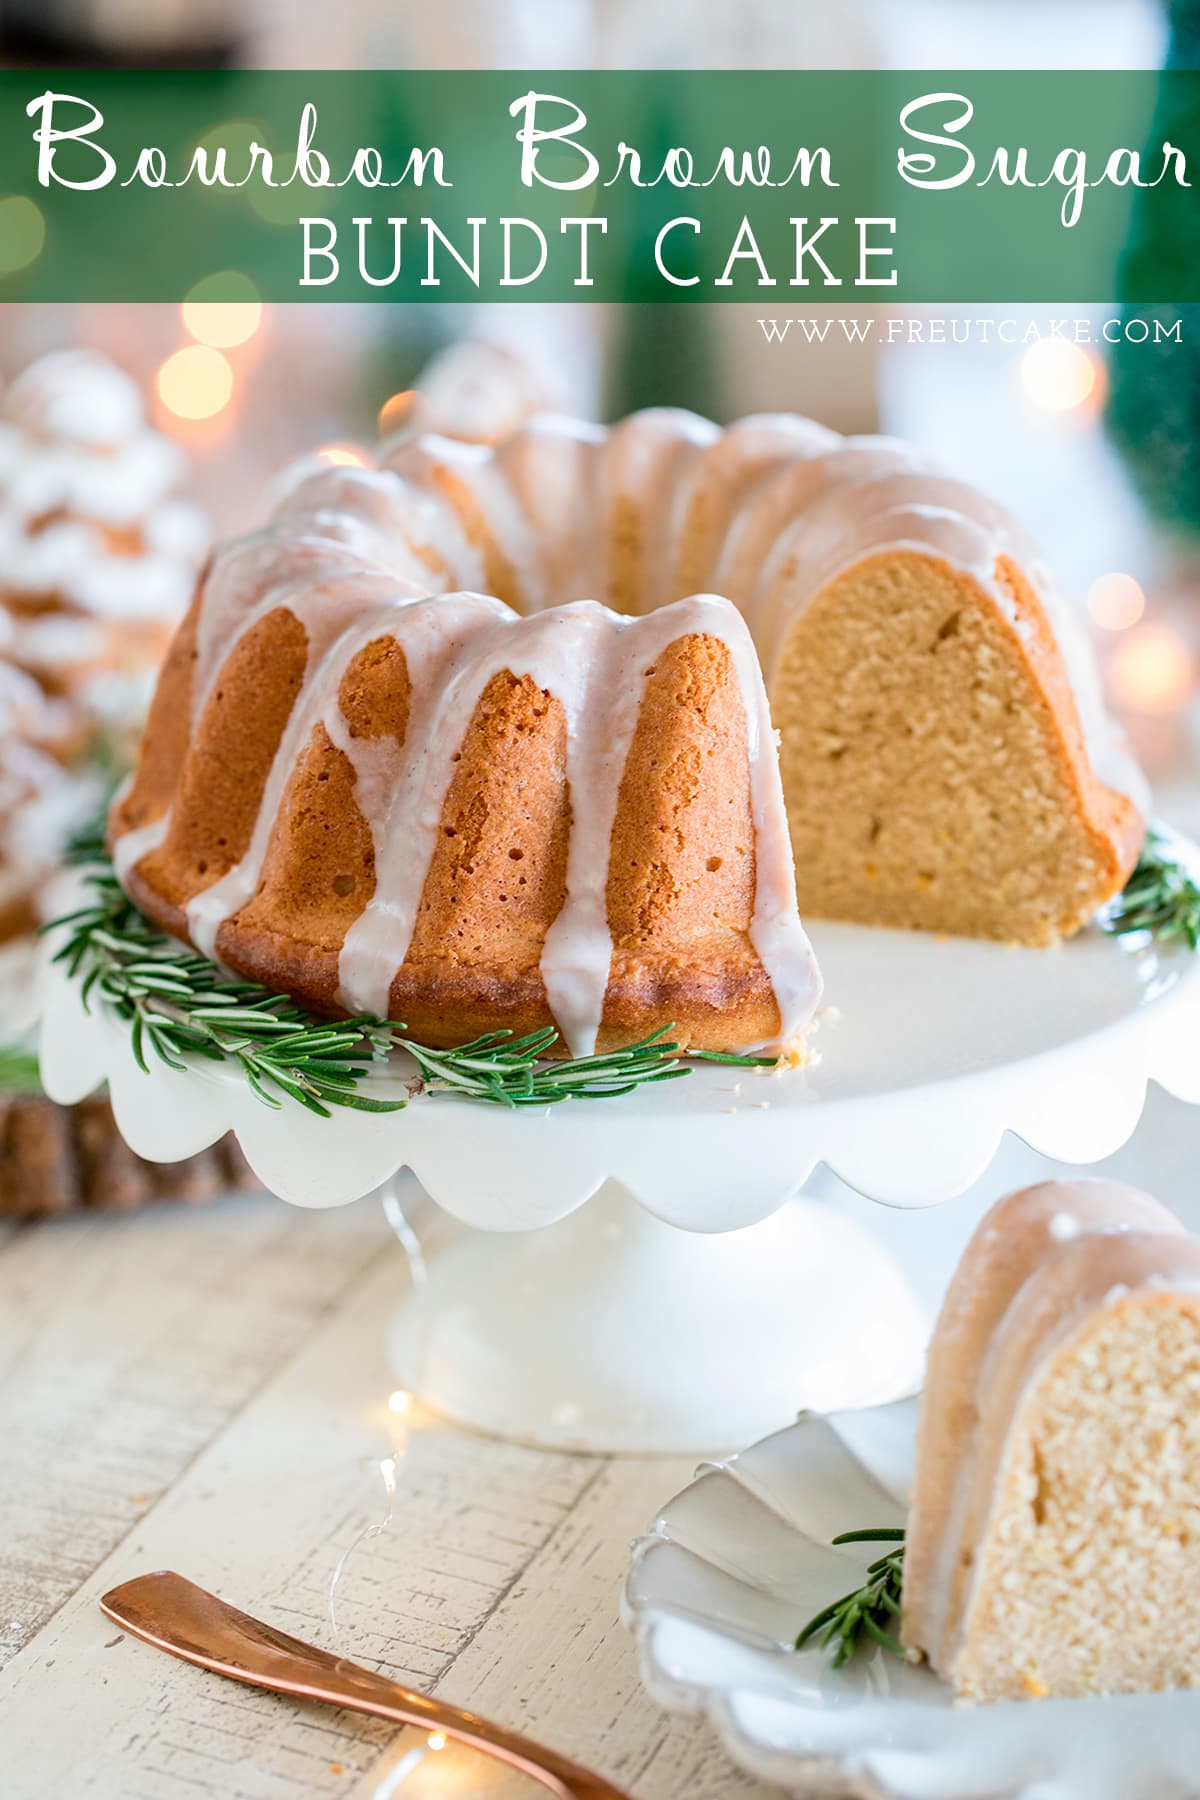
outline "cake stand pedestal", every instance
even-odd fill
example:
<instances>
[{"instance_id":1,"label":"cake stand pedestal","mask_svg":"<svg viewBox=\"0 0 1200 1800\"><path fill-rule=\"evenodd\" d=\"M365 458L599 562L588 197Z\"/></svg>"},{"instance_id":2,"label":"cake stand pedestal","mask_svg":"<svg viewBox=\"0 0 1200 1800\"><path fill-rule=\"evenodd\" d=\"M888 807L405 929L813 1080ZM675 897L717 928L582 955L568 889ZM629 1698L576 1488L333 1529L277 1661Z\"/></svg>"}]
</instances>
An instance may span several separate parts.
<instances>
[{"instance_id":1,"label":"cake stand pedestal","mask_svg":"<svg viewBox=\"0 0 1200 1800\"><path fill-rule=\"evenodd\" d=\"M825 1203L804 1198L786 1203L760 1223L715 1236L683 1231L656 1218L615 1182L605 1182L587 1205L541 1230L503 1236L470 1232L431 1259L426 1286L397 1315L389 1346L396 1375L438 1410L487 1433L552 1448L641 1454L715 1452L744 1441L749 1426L792 1420L799 1409L832 1410L912 1393L920 1383L929 1324L897 1265L864 1228Z\"/></svg>"},{"instance_id":2,"label":"cake stand pedestal","mask_svg":"<svg viewBox=\"0 0 1200 1800\"><path fill-rule=\"evenodd\" d=\"M1151 1079L1186 1101L1200 1102L1200 957L1089 932L1056 950L1040 951L820 924L813 933L833 1008L815 1033L810 1066L777 1074L700 1064L687 1079L643 1088L621 1099L509 1111L443 1095L422 1095L399 1114L337 1113L330 1119L262 1106L236 1072L220 1067L138 1070L126 1027L105 1011L84 1012L76 986L58 971L48 979L41 1045L44 1084L54 1099L73 1103L107 1080L119 1126L135 1152L158 1161L187 1157L233 1129L263 1185L299 1206L336 1206L385 1187L407 1168L437 1205L476 1232L440 1251L393 1333L397 1376L430 1403L472 1426L543 1446L642 1453L722 1450L788 1422L802 1406L826 1410L881 1403L918 1385L928 1322L910 1293L900 1220L878 1235L829 1201L801 1193L818 1164L889 1208L929 1206L959 1193L982 1175L1006 1130L1053 1159L1084 1164L1114 1152L1134 1130ZM391 1095L408 1071L399 1067L366 1088Z\"/></svg>"}]
</instances>

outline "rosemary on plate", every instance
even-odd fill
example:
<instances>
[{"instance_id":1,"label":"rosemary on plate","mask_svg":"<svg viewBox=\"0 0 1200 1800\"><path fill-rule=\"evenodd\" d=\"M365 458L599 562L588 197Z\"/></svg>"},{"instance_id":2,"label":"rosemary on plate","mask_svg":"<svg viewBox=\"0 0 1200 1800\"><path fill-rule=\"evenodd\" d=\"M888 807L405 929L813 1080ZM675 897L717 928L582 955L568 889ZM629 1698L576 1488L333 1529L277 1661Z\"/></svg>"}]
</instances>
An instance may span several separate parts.
<instances>
[{"instance_id":1,"label":"rosemary on plate","mask_svg":"<svg viewBox=\"0 0 1200 1800\"><path fill-rule=\"evenodd\" d=\"M863 1636L896 1655L904 1655L903 1647L889 1628L900 1615L905 1533L902 1528L871 1528L844 1532L831 1541L835 1545L857 1542L874 1543L892 1542L897 1546L868 1565L866 1582L819 1611L799 1632L795 1646L797 1651L816 1639L820 1648L833 1647L832 1666L837 1669L848 1662L860 1645Z\"/></svg>"},{"instance_id":2,"label":"rosemary on plate","mask_svg":"<svg viewBox=\"0 0 1200 1800\"><path fill-rule=\"evenodd\" d=\"M1161 943L1184 942L1192 951L1200 947L1200 888L1187 866L1171 854L1169 839L1151 828L1136 866L1123 890L1101 916L1100 922L1104 930L1119 935L1147 932Z\"/></svg>"},{"instance_id":3,"label":"rosemary on plate","mask_svg":"<svg viewBox=\"0 0 1200 1800\"><path fill-rule=\"evenodd\" d=\"M93 840L76 846L75 860L89 865L84 878L89 894L84 906L44 929L65 934L54 958L80 985L85 1006L100 1000L129 1025L135 1059L147 1071L151 1054L172 1068L183 1069L185 1056L237 1064L257 1097L276 1108L286 1096L325 1117L333 1105L381 1114L402 1109L408 1101L375 1097L359 1090L365 1077L382 1074L390 1052L407 1052L420 1071L408 1093L448 1094L506 1106L542 1106L572 1098L608 1098L689 1073L668 1026L623 1049L593 1056L546 1061L559 1036L551 1026L516 1038L508 1031L493 1031L451 1051L427 1046L410 1037L402 1023L366 1017L324 1021L258 983L232 978L158 929L127 899L101 847ZM710 1053L699 1058L739 1066L771 1066L772 1059Z\"/></svg>"}]
</instances>

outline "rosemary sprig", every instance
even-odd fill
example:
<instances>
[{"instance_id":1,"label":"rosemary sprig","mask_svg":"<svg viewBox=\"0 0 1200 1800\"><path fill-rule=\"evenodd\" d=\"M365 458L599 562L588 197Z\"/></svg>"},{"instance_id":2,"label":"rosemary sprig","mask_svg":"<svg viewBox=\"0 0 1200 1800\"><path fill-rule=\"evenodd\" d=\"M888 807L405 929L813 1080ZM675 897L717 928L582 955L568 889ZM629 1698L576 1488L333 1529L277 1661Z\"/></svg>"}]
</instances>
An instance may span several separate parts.
<instances>
[{"instance_id":1,"label":"rosemary sprig","mask_svg":"<svg viewBox=\"0 0 1200 1800\"><path fill-rule=\"evenodd\" d=\"M108 860L106 841L106 817L111 793L103 806L94 816L85 820L70 832L63 847L62 860L65 867L80 868L104 865Z\"/></svg>"},{"instance_id":2,"label":"rosemary sprig","mask_svg":"<svg viewBox=\"0 0 1200 1800\"><path fill-rule=\"evenodd\" d=\"M887 1627L900 1616L905 1532L901 1527L851 1530L832 1539L834 1546L854 1542L893 1542L898 1546L868 1565L866 1583L820 1610L801 1630L794 1645L798 1651L819 1635L819 1648L834 1646L832 1666L837 1669L849 1661L859 1647L863 1635L893 1654L904 1655L903 1646Z\"/></svg>"},{"instance_id":3,"label":"rosemary sprig","mask_svg":"<svg viewBox=\"0 0 1200 1800\"><path fill-rule=\"evenodd\" d=\"M364 1077L382 1073L389 1052L406 1051L420 1072L408 1091L458 1096L511 1107L544 1106L565 1100L615 1098L646 1084L679 1078L689 1073L668 1026L619 1051L580 1058L546 1061L559 1036L552 1026L520 1037L498 1030L452 1050L435 1049L411 1038L403 1024L369 1017L324 1021L258 983L231 978L160 931L126 897L101 846L93 838L77 846L77 860L93 864L84 877L90 896L81 908L44 929L66 932L55 958L80 985L85 1006L100 1000L129 1025L135 1059L147 1071L151 1053L168 1066L182 1069L188 1056L238 1064L256 1096L277 1108L287 1096L323 1117L336 1105L380 1114L402 1109L408 1101L375 1098L358 1091ZM756 1067L772 1059L718 1055L707 1059Z\"/></svg>"},{"instance_id":4,"label":"rosemary sprig","mask_svg":"<svg viewBox=\"0 0 1200 1800\"><path fill-rule=\"evenodd\" d=\"M33 1052L23 1046L0 1046L0 1093L38 1094L42 1092L37 1059Z\"/></svg>"},{"instance_id":5,"label":"rosemary sprig","mask_svg":"<svg viewBox=\"0 0 1200 1800\"><path fill-rule=\"evenodd\" d=\"M1121 894L1100 917L1102 929L1119 936L1148 931L1160 943L1184 942L1192 951L1200 947L1200 888L1185 865L1170 853L1169 839L1151 829L1136 866Z\"/></svg>"}]
</instances>

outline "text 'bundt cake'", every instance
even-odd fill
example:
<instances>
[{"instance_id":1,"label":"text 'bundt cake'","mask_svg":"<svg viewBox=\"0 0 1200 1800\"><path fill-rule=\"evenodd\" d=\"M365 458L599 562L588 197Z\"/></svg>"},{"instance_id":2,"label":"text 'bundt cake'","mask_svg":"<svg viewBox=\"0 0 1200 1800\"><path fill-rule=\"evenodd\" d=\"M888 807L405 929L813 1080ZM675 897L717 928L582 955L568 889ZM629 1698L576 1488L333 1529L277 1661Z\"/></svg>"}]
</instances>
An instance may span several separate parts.
<instances>
[{"instance_id":1,"label":"text 'bundt cake'","mask_svg":"<svg viewBox=\"0 0 1200 1800\"><path fill-rule=\"evenodd\" d=\"M811 1017L819 988L796 916L774 744L754 648L766 673L801 905L817 914L1043 944L1079 928L1125 881L1143 836L1143 787L1104 715L1085 641L1012 523L968 487L929 470L911 449L886 439L847 439L788 414L746 419L724 431L692 414L653 409L607 429L541 416L493 447L413 435L384 446L378 468L304 464L285 484L269 528L220 552L164 669L136 777L111 817L115 856L131 895L152 916L221 961L320 1006L394 1013L435 1044L555 1020L573 1051L616 1044L668 1022L693 1046L786 1045Z\"/></svg>"}]
</instances>

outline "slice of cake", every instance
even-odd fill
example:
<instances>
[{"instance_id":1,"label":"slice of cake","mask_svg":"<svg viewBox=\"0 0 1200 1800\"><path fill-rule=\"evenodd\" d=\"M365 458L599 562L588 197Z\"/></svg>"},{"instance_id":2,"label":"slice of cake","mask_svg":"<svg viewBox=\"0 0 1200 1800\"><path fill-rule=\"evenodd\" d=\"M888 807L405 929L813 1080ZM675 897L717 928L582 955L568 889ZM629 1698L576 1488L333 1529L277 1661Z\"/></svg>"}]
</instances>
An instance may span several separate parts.
<instances>
[{"instance_id":1,"label":"slice of cake","mask_svg":"<svg viewBox=\"0 0 1200 1800\"><path fill-rule=\"evenodd\" d=\"M1200 1584L1200 1245L1165 1208L1145 1194L1109 1181L1050 1182L1006 1197L983 1219L953 1279L934 1335L918 1434L917 1465L904 1571L902 1638L966 1698L978 1700L1161 1690L1200 1682L1200 1624L1188 1600Z\"/></svg>"},{"instance_id":2,"label":"slice of cake","mask_svg":"<svg viewBox=\"0 0 1200 1800\"><path fill-rule=\"evenodd\" d=\"M766 596L759 638L781 753L801 908L810 915L1041 945L1072 935L1124 884L1142 844L1149 796L1142 778L1104 714L1098 679L1081 627L1015 523L968 485L921 471L902 471L838 486L809 512Z\"/></svg>"}]
</instances>

